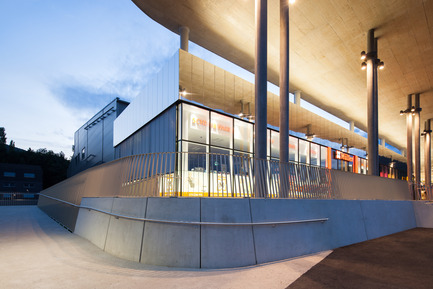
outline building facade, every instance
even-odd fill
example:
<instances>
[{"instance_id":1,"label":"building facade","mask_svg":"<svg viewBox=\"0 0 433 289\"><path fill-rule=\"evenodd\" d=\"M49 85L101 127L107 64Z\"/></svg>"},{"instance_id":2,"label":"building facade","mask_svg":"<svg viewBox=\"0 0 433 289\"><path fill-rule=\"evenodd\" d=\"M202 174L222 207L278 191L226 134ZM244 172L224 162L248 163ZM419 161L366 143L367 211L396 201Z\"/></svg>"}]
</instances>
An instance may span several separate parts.
<instances>
[{"instance_id":1,"label":"building facade","mask_svg":"<svg viewBox=\"0 0 433 289\"><path fill-rule=\"evenodd\" d=\"M113 122L128 105L129 103L116 98L96 114L74 133L74 137L73 154L70 165L68 169L68 176L74 175L90 167L114 160L113 133Z\"/></svg>"}]
</instances>

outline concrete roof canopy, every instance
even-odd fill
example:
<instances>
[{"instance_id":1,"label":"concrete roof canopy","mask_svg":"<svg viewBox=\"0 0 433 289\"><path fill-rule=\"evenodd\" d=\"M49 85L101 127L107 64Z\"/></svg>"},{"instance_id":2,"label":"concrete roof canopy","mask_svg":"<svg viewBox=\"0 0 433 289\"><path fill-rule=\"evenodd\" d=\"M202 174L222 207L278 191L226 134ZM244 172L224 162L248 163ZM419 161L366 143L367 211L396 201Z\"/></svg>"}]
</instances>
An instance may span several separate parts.
<instances>
[{"instance_id":1,"label":"concrete roof canopy","mask_svg":"<svg viewBox=\"0 0 433 289\"><path fill-rule=\"evenodd\" d=\"M379 71L379 138L385 138L386 142L399 148L406 148L405 117L399 116L399 111L407 108L407 94L421 93L421 124L433 115L433 0L402 0L384 1L326 0L320 1L300 0L290 7L290 91L301 90L304 99L347 121L354 121L357 128L366 130L367 122L367 106L366 73L360 69L360 52L367 49L367 30L374 28L378 41L378 57L385 62L386 69ZM179 1L167 0L132 0L136 5L150 17L175 33L179 33L179 26L186 26L190 28L190 40L199 45L254 73L254 0L204 0L200 1L188 0ZM279 0L268 0L268 80L277 85L279 81Z\"/></svg>"}]
</instances>

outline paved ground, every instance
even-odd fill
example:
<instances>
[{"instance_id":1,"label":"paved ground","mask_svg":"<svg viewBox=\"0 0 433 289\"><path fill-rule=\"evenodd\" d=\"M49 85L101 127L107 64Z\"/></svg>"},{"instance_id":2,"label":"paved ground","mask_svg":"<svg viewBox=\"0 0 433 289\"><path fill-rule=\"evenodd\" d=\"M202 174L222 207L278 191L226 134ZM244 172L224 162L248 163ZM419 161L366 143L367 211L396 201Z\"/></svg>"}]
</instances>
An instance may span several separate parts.
<instances>
[{"instance_id":1,"label":"paved ground","mask_svg":"<svg viewBox=\"0 0 433 289\"><path fill-rule=\"evenodd\" d=\"M153 267L133 262L125 261L107 254L89 242L71 233L52 220L35 206L11 206L9 207L0 207L0 288L140 288L284 288L328 255L330 251L311 256L270 264L239 269L221 270L191 270L161 267Z\"/></svg>"},{"instance_id":2,"label":"paved ground","mask_svg":"<svg viewBox=\"0 0 433 289\"><path fill-rule=\"evenodd\" d=\"M336 249L328 256L287 288L291 289L313 288L433 288L433 229L416 228L411 230L353 245Z\"/></svg>"}]
</instances>

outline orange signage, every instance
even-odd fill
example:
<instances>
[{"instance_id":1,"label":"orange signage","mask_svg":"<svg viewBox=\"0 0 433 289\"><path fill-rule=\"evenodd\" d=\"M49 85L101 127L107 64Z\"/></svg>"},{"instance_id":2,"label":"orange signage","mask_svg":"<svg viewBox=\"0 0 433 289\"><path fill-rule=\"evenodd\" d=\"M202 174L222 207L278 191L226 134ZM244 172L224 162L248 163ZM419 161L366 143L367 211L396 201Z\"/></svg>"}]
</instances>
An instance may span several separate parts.
<instances>
[{"instance_id":1,"label":"orange signage","mask_svg":"<svg viewBox=\"0 0 433 289\"><path fill-rule=\"evenodd\" d=\"M350 162L353 162L353 157L348 154L344 153L340 151L335 151L334 157L336 158L334 159L338 159Z\"/></svg>"}]
</instances>

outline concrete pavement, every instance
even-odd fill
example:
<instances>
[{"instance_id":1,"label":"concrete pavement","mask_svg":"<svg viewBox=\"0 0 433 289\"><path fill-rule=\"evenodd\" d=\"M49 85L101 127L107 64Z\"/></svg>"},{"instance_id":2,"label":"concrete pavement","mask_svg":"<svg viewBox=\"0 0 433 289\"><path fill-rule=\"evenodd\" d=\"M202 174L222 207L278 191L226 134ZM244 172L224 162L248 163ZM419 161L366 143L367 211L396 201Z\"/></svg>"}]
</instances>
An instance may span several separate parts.
<instances>
[{"instance_id":1,"label":"concrete pavement","mask_svg":"<svg viewBox=\"0 0 433 289\"><path fill-rule=\"evenodd\" d=\"M315 255L263 265L233 269L215 270L171 268L151 266L124 260L111 256L84 239L71 233L47 216L35 206L11 206L0 208L0 288L178 288L285 288L313 266L319 262L328 255L330 251L320 253Z\"/></svg>"}]
</instances>

